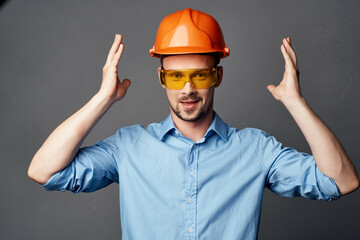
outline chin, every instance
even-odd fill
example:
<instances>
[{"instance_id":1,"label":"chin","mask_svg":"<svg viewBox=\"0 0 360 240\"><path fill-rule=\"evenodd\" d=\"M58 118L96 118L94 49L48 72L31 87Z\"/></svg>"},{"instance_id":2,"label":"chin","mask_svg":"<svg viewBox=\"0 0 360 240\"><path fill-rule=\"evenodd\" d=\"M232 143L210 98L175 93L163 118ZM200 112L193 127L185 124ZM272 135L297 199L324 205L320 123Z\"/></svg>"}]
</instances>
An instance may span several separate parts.
<instances>
[{"instance_id":1,"label":"chin","mask_svg":"<svg viewBox=\"0 0 360 240\"><path fill-rule=\"evenodd\" d=\"M208 108L207 111L204 111L204 109L197 110L195 111L191 111L191 113L187 113L186 110L181 111L175 110L173 109L174 114L182 120L185 121L189 122L193 122L197 121L201 119L208 114L209 110Z\"/></svg>"}]
</instances>

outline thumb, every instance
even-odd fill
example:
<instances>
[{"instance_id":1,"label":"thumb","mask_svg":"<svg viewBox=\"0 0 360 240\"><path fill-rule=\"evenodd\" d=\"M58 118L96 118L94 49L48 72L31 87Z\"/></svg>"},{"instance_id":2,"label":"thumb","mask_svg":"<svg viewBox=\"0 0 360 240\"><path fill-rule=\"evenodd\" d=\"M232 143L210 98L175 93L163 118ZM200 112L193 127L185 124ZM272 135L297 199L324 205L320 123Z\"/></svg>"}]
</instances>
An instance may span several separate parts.
<instances>
[{"instance_id":1,"label":"thumb","mask_svg":"<svg viewBox=\"0 0 360 240\"><path fill-rule=\"evenodd\" d=\"M271 84L272 85L268 85L267 88L270 92L272 95L273 93L273 92L276 87L275 86Z\"/></svg>"},{"instance_id":2,"label":"thumb","mask_svg":"<svg viewBox=\"0 0 360 240\"><path fill-rule=\"evenodd\" d=\"M129 79L124 79L122 82L122 84L127 90L128 88L131 84L131 81Z\"/></svg>"}]
</instances>

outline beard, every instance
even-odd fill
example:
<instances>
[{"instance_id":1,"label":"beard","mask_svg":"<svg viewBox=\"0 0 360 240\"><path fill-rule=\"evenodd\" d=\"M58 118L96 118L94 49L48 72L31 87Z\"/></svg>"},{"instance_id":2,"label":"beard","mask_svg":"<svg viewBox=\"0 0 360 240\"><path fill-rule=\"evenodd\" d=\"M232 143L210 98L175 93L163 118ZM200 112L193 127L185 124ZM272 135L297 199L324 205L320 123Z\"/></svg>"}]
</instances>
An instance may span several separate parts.
<instances>
[{"instance_id":1,"label":"beard","mask_svg":"<svg viewBox=\"0 0 360 240\"><path fill-rule=\"evenodd\" d=\"M176 107L172 106L170 102L169 101L169 105L171 109L175 114L178 117L182 120L189 122L194 122L204 117L210 110L212 105L212 101L210 104L206 105L201 105L200 109L195 108L197 109L186 110L180 111L179 106L180 102L183 101L189 100L198 101L198 103L201 103L202 99L202 98L194 96L187 96L179 99L178 103L177 103ZM196 113L193 115L191 114Z\"/></svg>"}]
</instances>

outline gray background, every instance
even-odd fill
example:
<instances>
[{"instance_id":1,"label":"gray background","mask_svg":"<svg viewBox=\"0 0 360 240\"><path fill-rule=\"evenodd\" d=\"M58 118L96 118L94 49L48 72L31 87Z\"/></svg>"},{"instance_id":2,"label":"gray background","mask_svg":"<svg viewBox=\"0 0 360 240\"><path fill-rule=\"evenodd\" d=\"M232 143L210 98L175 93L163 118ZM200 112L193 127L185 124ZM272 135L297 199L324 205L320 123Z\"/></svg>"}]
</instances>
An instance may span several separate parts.
<instances>
[{"instance_id":1,"label":"gray background","mask_svg":"<svg viewBox=\"0 0 360 240\"><path fill-rule=\"evenodd\" d=\"M214 16L221 26L232 55L220 63L224 68L224 81L216 92L215 109L224 120L237 128L254 127L262 129L277 137L279 141L300 151L310 152L307 143L286 109L267 92L266 85L281 82L284 66L280 48L282 38L290 36L298 55L302 92L311 107L328 125L340 139L356 167L360 169L359 129L360 81L360 1L148 1L83 0L78 1L43 1L10 0L2 4L0 10L0 148L0 179L1 183L0 208L0 239L121 239L117 184L90 194L79 194L44 191L41 186L27 178L26 171L34 154L55 127L86 103L98 90L101 80L101 70L116 32L124 35L125 50L119 66L120 78L129 77L133 82L125 98L111 108L95 127L83 145L90 145L111 135L119 128L137 123L146 125L151 122L163 120L169 112L164 92L158 82L156 71L159 61L149 56L148 51L153 45L158 24L168 14L189 7L201 10ZM299 198L282 198L265 189L259 239L360 239L359 220L360 212L359 208L360 190L335 202L315 201Z\"/></svg>"}]
</instances>

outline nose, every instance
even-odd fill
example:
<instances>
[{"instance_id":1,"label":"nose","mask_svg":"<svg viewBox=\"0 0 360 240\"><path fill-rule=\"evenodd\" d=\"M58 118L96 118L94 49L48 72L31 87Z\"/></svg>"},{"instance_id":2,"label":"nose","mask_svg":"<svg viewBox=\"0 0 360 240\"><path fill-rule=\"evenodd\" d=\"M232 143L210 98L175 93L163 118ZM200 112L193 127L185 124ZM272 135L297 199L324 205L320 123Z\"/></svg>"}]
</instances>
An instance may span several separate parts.
<instances>
[{"instance_id":1,"label":"nose","mask_svg":"<svg viewBox=\"0 0 360 240\"><path fill-rule=\"evenodd\" d=\"M186 95L190 95L196 93L197 90L196 89L192 84L191 81L187 81L183 89L182 90L182 94Z\"/></svg>"}]
</instances>

